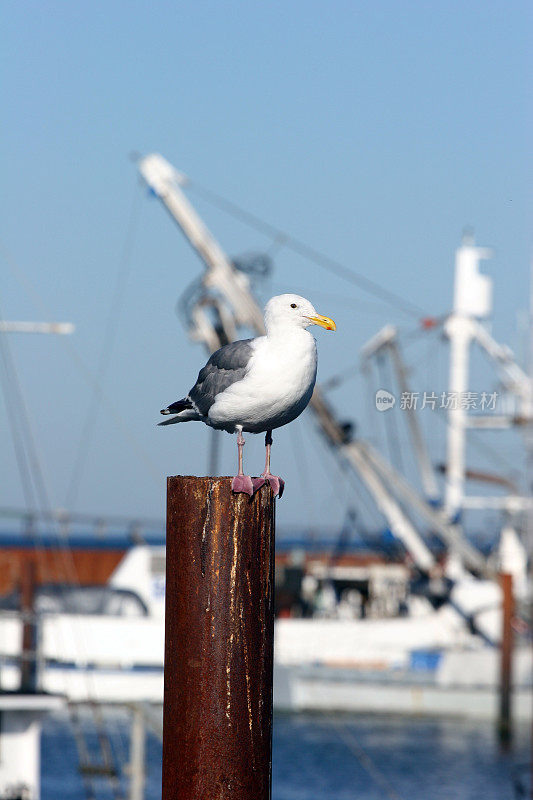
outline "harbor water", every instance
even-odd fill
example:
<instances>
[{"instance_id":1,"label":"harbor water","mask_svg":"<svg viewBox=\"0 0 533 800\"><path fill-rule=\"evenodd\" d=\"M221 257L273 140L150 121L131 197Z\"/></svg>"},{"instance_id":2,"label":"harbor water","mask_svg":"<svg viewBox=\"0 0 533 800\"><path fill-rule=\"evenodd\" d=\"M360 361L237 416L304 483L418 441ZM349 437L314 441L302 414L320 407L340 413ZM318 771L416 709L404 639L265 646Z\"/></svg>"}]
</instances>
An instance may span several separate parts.
<instances>
[{"instance_id":1,"label":"harbor water","mask_svg":"<svg viewBox=\"0 0 533 800\"><path fill-rule=\"evenodd\" d=\"M499 749L493 725L486 721L412 718L360 715L304 714L276 714L273 741L273 800L436 800L516 800L528 785L529 731L526 726L517 729L512 749L506 754ZM68 720L63 716L54 716L44 722L42 744L42 800L86 800L83 782L77 770L76 746ZM161 800L161 744L156 736L147 732L146 800ZM125 761L129 748L129 727L125 716L106 717L113 749L120 760ZM113 798L111 787L103 780L99 780L97 798Z\"/></svg>"}]
</instances>

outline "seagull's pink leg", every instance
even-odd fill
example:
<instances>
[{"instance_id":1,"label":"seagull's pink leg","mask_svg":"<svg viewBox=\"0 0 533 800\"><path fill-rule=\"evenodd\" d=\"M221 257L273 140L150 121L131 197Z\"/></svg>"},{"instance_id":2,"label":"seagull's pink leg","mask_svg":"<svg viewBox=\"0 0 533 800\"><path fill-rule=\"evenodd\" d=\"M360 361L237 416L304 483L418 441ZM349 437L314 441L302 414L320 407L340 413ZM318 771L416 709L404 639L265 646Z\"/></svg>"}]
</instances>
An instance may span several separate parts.
<instances>
[{"instance_id":1,"label":"seagull's pink leg","mask_svg":"<svg viewBox=\"0 0 533 800\"><path fill-rule=\"evenodd\" d=\"M279 476L275 476L270 473L270 459L272 440L272 431L267 431L265 438L266 453L265 466L265 470L260 477L253 480L254 491L261 487L267 481L268 481L275 495L278 495L280 499L284 490L284 481Z\"/></svg>"},{"instance_id":2,"label":"seagull's pink leg","mask_svg":"<svg viewBox=\"0 0 533 800\"><path fill-rule=\"evenodd\" d=\"M242 432L242 426L237 426L238 434L237 438L238 454L238 475L233 478L231 486L233 492L244 492L252 496L254 491L254 489L251 477L243 474L243 449L245 442Z\"/></svg>"}]
</instances>

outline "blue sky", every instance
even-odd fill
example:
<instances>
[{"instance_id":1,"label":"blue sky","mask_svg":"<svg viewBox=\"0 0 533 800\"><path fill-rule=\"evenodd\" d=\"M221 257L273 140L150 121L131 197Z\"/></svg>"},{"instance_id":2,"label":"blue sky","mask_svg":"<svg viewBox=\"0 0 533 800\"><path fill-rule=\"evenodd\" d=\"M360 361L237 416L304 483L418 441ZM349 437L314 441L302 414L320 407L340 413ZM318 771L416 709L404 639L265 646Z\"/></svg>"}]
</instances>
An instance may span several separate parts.
<instances>
[{"instance_id":1,"label":"blue sky","mask_svg":"<svg viewBox=\"0 0 533 800\"><path fill-rule=\"evenodd\" d=\"M116 337L104 383L106 395L121 416L128 435L104 406L99 410L74 507L83 510L162 516L166 474L205 473L208 432L202 425L155 429L159 408L187 392L205 355L187 340L173 307L184 288L202 270L199 261L161 207L141 190L129 153L158 151L194 179L436 315L449 310L452 294L453 254L465 226L474 226L478 242L494 248L494 258L485 266L495 285L494 335L520 350L523 341L516 332L517 311L527 307L531 242L531 109L527 98L531 68L531 9L527 2L235 3L7 3L2 9L3 168L1 306L6 319L69 319L78 326L68 348L56 338L11 336L10 340L47 477L52 505L63 506L92 390L83 369L95 371L124 249L133 201L140 194ZM318 331L320 379L356 362L359 346L387 321L412 329L416 322L283 248L276 253L274 276L258 290L262 300L282 291L304 292L321 312L338 321L337 335ZM276 434L273 467L287 478L287 492L278 508L279 524L339 525L352 494L313 430L312 419L308 418ZM229 254L269 250L270 242L191 194L190 198ZM0 402L1 507L23 503L3 398ZM365 415L365 385L357 378L330 395L342 414L359 419L362 435L378 421ZM262 437L249 437L245 455L252 472L258 473L263 457ZM235 444L228 435L222 448L221 474L232 474ZM413 364L427 351L413 349Z\"/></svg>"}]
</instances>

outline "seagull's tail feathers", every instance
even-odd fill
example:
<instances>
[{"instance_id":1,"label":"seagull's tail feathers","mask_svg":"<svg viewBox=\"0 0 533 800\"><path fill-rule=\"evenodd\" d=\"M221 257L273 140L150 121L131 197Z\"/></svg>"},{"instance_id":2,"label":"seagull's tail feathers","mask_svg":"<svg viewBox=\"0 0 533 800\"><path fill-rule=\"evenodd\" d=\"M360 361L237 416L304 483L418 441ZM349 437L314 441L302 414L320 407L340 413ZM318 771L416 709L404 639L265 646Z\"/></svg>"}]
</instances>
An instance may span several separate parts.
<instances>
[{"instance_id":1,"label":"seagull's tail feathers","mask_svg":"<svg viewBox=\"0 0 533 800\"><path fill-rule=\"evenodd\" d=\"M159 423L160 426L164 426L181 422L203 419L198 412L191 400L187 397L172 403L169 407L162 409L160 413L164 415L175 414L172 418Z\"/></svg>"},{"instance_id":2,"label":"seagull's tail feathers","mask_svg":"<svg viewBox=\"0 0 533 800\"><path fill-rule=\"evenodd\" d=\"M181 422L188 421L196 418L193 416L177 415L159 423L158 422L158 426L165 426Z\"/></svg>"},{"instance_id":3,"label":"seagull's tail feathers","mask_svg":"<svg viewBox=\"0 0 533 800\"><path fill-rule=\"evenodd\" d=\"M187 397L174 402L166 408L161 410L160 414L166 415L173 414L177 414L183 411L188 410L192 410L194 407L190 399Z\"/></svg>"}]
</instances>

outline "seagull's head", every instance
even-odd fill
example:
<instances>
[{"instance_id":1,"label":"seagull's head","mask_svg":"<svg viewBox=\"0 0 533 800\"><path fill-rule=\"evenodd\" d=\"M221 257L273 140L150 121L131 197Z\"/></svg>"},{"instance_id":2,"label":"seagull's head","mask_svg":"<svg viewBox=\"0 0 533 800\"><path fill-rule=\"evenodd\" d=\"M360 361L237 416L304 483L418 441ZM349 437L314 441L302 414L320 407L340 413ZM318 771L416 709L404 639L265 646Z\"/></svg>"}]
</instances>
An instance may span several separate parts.
<instances>
[{"instance_id":1,"label":"seagull's head","mask_svg":"<svg viewBox=\"0 0 533 800\"><path fill-rule=\"evenodd\" d=\"M306 328L314 324L323 327L327 330L336 331L336 324L329 318L318 314L310 301L298 295L292 294L286 294L272 297L265 306L265 326L268 333L293 327Z\"/></svg>"}]
</instances>

